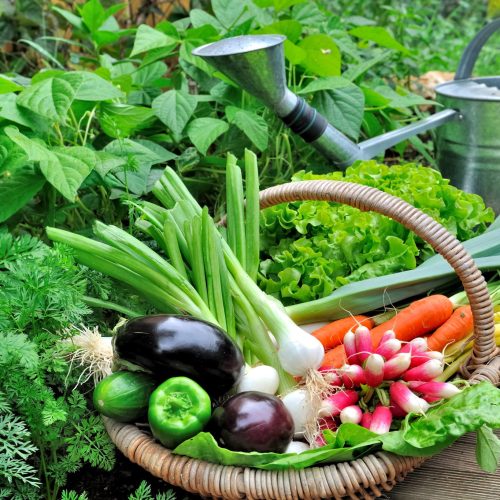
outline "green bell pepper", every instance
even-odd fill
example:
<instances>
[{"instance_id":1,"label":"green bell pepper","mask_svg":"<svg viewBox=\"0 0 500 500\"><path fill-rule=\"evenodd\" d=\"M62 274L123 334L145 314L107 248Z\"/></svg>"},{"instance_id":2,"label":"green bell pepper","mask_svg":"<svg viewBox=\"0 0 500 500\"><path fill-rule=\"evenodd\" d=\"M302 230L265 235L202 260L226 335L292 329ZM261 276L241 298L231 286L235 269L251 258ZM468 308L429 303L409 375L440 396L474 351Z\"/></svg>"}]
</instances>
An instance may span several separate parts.
<instances>
[{"instance_id":1,"label":"green bell pepper","mask_svg":"<svg viewBox=\"0 0 500 500\"><path fill-rule=\"evenodd\" d=\"M211 416L211 403L209 395L198 383L186 377L174 377L165 381L153 391L149 400L148 419L151 430L155 438L168 448L172 448L199 433L207 423Z\"/></svg>"}]
</instances>

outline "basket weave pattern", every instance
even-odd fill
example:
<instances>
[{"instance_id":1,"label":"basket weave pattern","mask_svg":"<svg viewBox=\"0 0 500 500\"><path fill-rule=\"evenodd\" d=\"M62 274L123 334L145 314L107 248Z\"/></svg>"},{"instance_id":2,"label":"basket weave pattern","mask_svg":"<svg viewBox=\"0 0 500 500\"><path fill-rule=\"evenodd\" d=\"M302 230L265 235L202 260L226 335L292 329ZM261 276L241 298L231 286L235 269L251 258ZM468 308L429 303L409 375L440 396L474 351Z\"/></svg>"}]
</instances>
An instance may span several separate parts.
<instances>
[{"instance_id":1,"label":"basket weave pattern","mask_svg":"<svg viewBox=\"0 0 500 500\"><path fill-rule=\"evenodd\" d=\"M271 471L220 465L173 454L168 450L155 442L153 438L133 425L122 424L104 417L105 425L112 440L126 456L152 474L186 490L204 496L228 499L246 498L257 499L276 499L357 498L370 499L382 495L383 491L388 491L409 472L425 460L419 457L403 457L384 452L378 452L353 461L298 470ZM401 223L428 243L449 262L461 281L470 303L474 320L474 348L470 359L461 368L462 375L474 383L486 379L497 385L500 377L500 359L494 336L493 308L484 277L460 242L435 220L401 199L367 186L339 181L302 181L276 186L262 191L260 195L261 209L286 202L305 200L322 200L344 203L364 211L376 211Z\"/></svg>"}]
</instances>

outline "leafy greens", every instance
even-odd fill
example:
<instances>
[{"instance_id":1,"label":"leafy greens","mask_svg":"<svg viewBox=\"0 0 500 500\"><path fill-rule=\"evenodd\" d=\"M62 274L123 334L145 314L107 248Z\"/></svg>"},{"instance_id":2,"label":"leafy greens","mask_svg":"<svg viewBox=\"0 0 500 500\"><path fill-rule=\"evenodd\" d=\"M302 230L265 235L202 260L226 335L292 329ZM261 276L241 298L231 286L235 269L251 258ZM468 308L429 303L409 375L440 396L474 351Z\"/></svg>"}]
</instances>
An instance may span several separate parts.
<instances>
[{"instance_id":1,"label":"leafy greens","mask_svg":"<svg viewBox=\"0 0 500 500\"><path fill-rule=\"evenodd\" d=\"M279 205L265 209L261 215L262 245L260 284L262 289L278 298L286 305L325 297L341 286L362 280L412 269L434 254L434 250L402 225L378 213L361 211L350 206L322 201L304 201ZM399 197L420 209L442 224L462 241L482 233L494 218L493 213L478 195L466 193L454 187L436 171L430 168L412 164L388 166L372 161L363 161L349 167L345 173L337 172L322 175L300 172L293 177L293 181L308 180L339 180L368 185Z\"/></svg>"}]
</instances>

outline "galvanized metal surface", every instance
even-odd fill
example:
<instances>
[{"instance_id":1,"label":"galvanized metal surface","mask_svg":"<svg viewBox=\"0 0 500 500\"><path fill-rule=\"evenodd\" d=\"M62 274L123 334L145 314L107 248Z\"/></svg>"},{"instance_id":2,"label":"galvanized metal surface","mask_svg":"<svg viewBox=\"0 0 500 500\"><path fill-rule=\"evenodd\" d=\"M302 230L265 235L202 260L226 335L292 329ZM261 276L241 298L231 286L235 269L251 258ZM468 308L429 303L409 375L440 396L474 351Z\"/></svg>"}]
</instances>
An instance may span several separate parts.
<instances>
[{"instance_id":1,"label":"galvanized metal surface","mask_svg":"<svg viewBox=\"0 0 500 500\"><path fill-rule=\"evenodd\" d=\"M448 122L440 127L437 134L437 150L436 155L439 168L444 177L450 179L451 184L467 192L480 194L485 201L486 205L492 207L496 213L500 214L500 97L493 98L485 96L476 98L450 97L454 94L458 94L460 82L452 82L436 87L437 101L446 107L460 110L460 119ZM487 79L491 86L500 86L500 76ZM451 87L454 92L447 92Z\"/></svg>"}]
</instances>

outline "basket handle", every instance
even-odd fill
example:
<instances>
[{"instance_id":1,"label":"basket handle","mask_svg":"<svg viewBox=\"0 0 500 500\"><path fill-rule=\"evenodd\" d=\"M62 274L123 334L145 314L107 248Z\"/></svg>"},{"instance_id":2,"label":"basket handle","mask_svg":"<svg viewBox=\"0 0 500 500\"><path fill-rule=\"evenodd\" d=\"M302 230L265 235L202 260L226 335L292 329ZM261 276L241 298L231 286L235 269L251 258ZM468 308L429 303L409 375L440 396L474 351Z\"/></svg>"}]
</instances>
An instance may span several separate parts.
<instances>
[{"instance_id":1,"label":"basket handle","mask_svg":"<svg viewBox=\"0 0 500 500\"><path fill-rule=\"evenodd\" d=\"M462 374L467 377L480 378L480 372L472 373L488 363L498 352L494 336L495 329L493 307L485 280L472 258L459 241L440 224L432 218L403 200L372 187L343 181L318 180L293 182L271 187L260 192L260 205L261 209L287 202L311 200L318 200L343 203L364 211L375 211L402 224L428 243L449 262L461 281L471 306L474 323L474 343L473 352L468 364L462 368Z\"/></svg>"}]
</instances>

